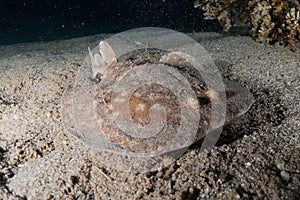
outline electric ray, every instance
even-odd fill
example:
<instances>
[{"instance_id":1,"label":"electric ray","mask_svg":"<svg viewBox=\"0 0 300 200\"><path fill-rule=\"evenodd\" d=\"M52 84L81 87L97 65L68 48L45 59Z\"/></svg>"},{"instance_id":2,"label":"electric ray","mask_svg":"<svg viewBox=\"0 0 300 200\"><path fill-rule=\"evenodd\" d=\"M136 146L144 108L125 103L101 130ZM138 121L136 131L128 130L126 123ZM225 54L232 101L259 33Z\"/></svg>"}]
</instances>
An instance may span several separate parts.
<instances>
[{"instance_id":1,"label":"electric ray","mask_svg":"<svg viewBox=\"0 0 300 200\"><path fill-rule=\"evenodd\" d=\"M77 130L76 120L70 116L74 114L74 103L71 99L80 95L75 91L64 94L63 104L65 119L74 125L69 130L82 139L97 147L97 138L104 138L116 146L110 151L127 151L133 153L147 153L162 154L193 143L201 139L214 130L219 128L233 119L247 112L254 102L254 97L246 88L236 82L223 79L225 91L219 91L208 87L202 76L193 66L194 61L192 57L181 52L173 52L152 48L137 50L124 55L117 59L111 46L106 42L102 41L99 45L99 53L94 54L89 50L92 72L91 78L97 83L93 92L91 102L93 109L89 114L84 114L85 108L76 108L77 116L84 116L81 124L85 127L87 123L91 123L93 128ZM220 96L224 93L226 96L226 117L217 118L216 123L211 124L212 112L219 112L212 109L212 103L220 100ZM197 119L197 125L193 124L192 119ZM196 126L196 133L192 133L192 128ZM169 144L174 137L176 142ZM84 134L88 131L93 129L92 133ZM156 76L159 81L153 80ZM153 78L147 78L149 74Z\"/></svg>"}]
</instances>

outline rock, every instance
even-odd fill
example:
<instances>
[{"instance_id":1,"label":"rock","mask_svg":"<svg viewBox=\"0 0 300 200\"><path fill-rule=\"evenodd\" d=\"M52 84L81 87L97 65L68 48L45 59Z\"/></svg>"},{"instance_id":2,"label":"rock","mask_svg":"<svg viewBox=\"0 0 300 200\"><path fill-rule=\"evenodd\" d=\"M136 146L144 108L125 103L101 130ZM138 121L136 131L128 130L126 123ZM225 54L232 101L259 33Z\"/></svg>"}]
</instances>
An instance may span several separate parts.
<instances>
[{"instance_id":1,"label":"rock","mask_svg":"<svg viewBox=\"0 0 300 200\"><path fill-rule=\"evenodd\" d=\"M281 171L280 174L281 178L285 181L289 181L290 177L288 173L285 171Z\"/></svg>"}]
</instances>

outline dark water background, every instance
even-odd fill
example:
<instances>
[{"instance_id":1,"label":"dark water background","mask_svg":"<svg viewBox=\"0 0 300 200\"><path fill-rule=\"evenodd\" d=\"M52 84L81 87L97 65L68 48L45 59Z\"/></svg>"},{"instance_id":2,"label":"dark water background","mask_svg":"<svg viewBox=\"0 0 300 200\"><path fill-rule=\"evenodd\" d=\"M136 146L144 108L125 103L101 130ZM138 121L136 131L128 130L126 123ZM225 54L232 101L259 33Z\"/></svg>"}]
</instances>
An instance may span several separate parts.
<instances>
[{"instance_id":1,"label":"dark water background","mask_svg":"<svg viewBox=\"0 0 300 200\"><path fill-rule=\"evenodd\" d=\"M70 38L103 33L114 33L124 31L129 29L148 26L163 27L185 32L200 31L217 31L221 29L216 21L208 20L203 20L203 12L199 9L194 8L194 0L112 0L108 1L76 0L37 0L33 1L25 0L0 0L0 44L10 44L24 42L45 41Z\"/></svg>"}]
</instances>

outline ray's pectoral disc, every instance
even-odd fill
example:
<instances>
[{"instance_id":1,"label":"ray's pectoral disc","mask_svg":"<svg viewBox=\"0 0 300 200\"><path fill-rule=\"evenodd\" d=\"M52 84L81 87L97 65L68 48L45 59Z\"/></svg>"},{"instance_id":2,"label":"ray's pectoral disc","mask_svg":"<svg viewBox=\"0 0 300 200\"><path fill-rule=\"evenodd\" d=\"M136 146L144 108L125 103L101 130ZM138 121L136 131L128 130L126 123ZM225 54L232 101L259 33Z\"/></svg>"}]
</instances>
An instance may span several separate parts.
<instances>
[{"instance_id":1,"label":"ray's pectoral disc","mask_svg":"<svg viewBox=\"0 0 300 200\"><path fill-rule=\"evenodd\" d=\"M129 72L124 74L127 74L116 79L118 84L112 84L111 80L103 80L99 87L99 91L96 98L98 103L95 109L97 119L99 120L101 129L108 139L115 144L135 153L150 153L164 151L168 148L174 148L174 140L171 138L179 138L181 123L188 121L181 118L183 113L191 113L198 114L198 109L197 105L190 106L183 106L188 100L186 99L192 99L192 90L188 91L185 87L188 87L188 83L183 83L180 78L173 80L175 76L180 76L175 73L168 71L169 66L152 64L142 67L138 65L137 70L130 69L126 66ZM176 83L176 80L180 82L169 87L170 82ZM122 71L120 66L119 70Z\"/></svg>"},{"instance_id":2,"label":"ray's pectoral disc","mask_svg":"<svg viewBox=\"0 0 300 200\"><path fill-rule=\"evenodd\" d=\"M99 103L97 107L97 117L103 122L101 125L102 130L107 137L113 142L131 149L131 150L145 153L151 151L156 151L159 145L165 146L171 136L175 132L177 127L180 123L180 109L178 105L178 102L172 93L159 85L155 84L144 85L133 93L128 101L123 97L124 93L119 93L115 95L111 102L106 102L106 106L104 103ZM107 99L107 93L105 94L99 94L99 98L103 97ZM110 114L104 116L106 112Z\"/></svg>"},{"instance_id":3,"label":"ray's pectoral disc","mask_svg":"<svg viewBox=\"0 0 300 200\"><path fill-rule=\"evenodd\" d=\"M92 147L98 150L104 150L128 156L143 156L150 157L163 155L167 153L182 149L210 134L215 138L214 132L224 125L226 111L226 123L248 111L254 101L253 95L238 83L231 81L224 81L225 89L212 72L205 72L203 66L197 60L183 52L170 52L155 48L141 49L122 55L117 59L113 50L105 41L99 43L100 52L94 54L89 48L89 57L92 70L91 76L93 84L81 85L82 82L77 83L78 88L74 88L71 92L66 92L63 99L63 120L67 129ZM224 91L228 97L225 102ZM100 73L101 80L96 79Z\"/></svg>"}]
</instances>

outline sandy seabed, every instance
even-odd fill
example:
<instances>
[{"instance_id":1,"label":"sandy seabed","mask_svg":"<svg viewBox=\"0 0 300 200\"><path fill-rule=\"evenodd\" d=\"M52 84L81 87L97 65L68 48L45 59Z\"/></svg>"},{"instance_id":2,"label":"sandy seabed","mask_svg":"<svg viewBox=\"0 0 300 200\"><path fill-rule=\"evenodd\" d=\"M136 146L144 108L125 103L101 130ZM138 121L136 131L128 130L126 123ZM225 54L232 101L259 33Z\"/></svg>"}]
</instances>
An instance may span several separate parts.
<instances>
[{"instance_id":1,"label":"sandy seabed","mask_svg":"<svg viewBox=\"0 0 300 200\"><path fill-rule=\"evenodd\" d=\"M292 52L280 46L264 46L255 42L250 37L224 35L215 33L195 33L190 35L203 45L212 57L220 70L228 79L236 80L251 90L256 100L250 111L224 128L222 135L217 144L210 152L199 152L199 147L193 146L180 158L169 166L157 171L145 173L124 172L107 168L95 154L76 137L65 131L61 119L61 98L65 89L72 86L78 69L87 54L87 46L94 47L101 39L105 39L108 35L100 35L75 39L42 43L19 44L0 47L0 199L203 199L207 198L214 199L252 199L300 199L300 63L300 52Z\"/></svg>"}]
</instances>

